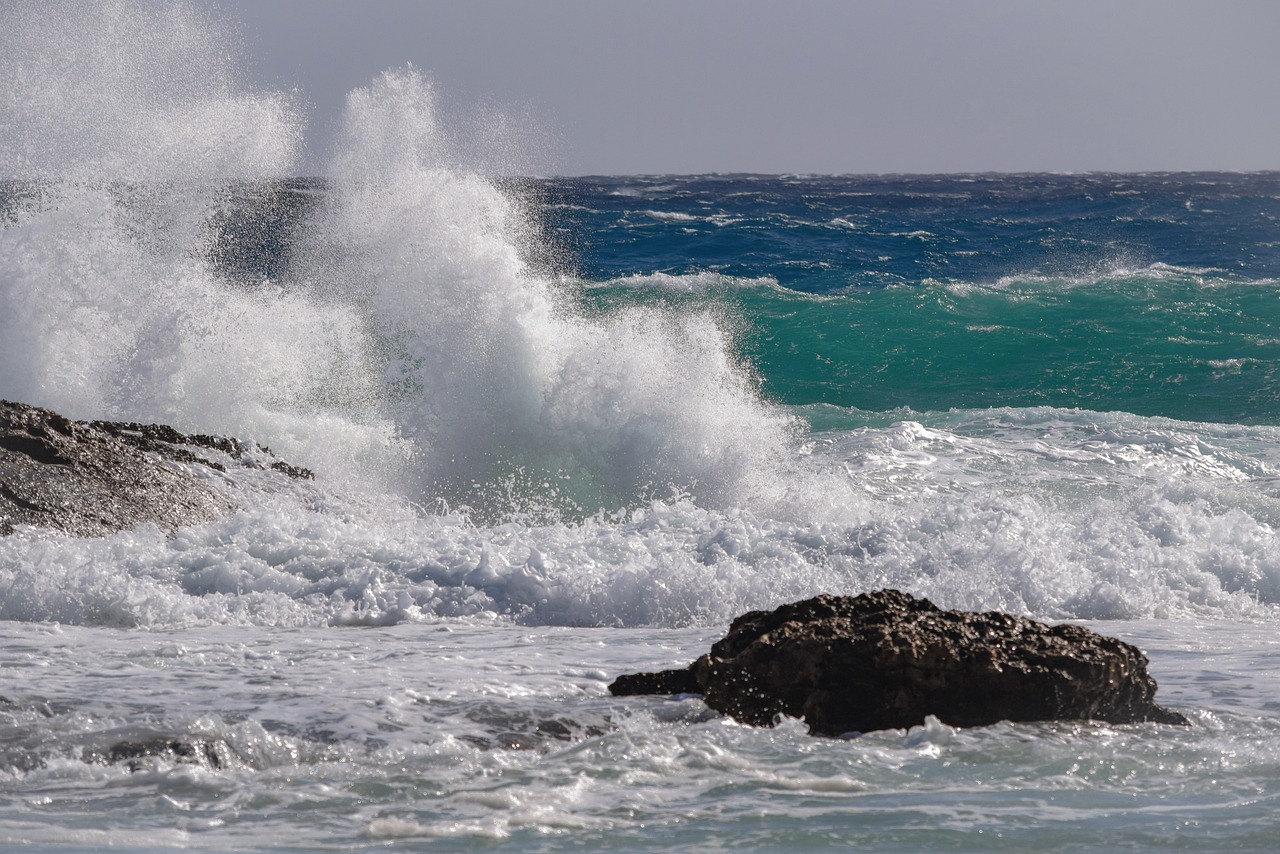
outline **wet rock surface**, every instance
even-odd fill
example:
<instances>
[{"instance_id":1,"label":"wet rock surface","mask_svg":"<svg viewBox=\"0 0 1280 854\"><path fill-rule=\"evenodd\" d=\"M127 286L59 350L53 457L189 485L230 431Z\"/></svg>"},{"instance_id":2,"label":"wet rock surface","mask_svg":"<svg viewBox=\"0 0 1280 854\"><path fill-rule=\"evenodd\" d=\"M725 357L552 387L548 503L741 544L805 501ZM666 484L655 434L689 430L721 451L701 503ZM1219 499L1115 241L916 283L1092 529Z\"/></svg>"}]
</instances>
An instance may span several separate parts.
<instances>
[{"instance_id":1,"label":"wet rock surface","mask_svg":"<svg viewBox=\"0 0 1280 854\"><path fill-rule=\"evenodd\" d=\"M224 743L210 739L192 739L180 737L158 737L139 741L121 741L110 746L103 754L88 754L85 760L125 766L133 773L145 768L147 760L154 759L169 763L196 765L215 770L221 769L228 764L226 757L227 749Z\"/></svg>"},{"instance_id":2,"label":"wet rock surface","mask_svg":"<svg viewBox=\"0 0 1280 854\"><path fill-rule=\"evenodd\" d=\"M584 721L561 715L545 715L533 713L515 713L485 704L466 715L467 719L479 725L477 731L460 735L460 740L482 750L504 749L509 750L548 750L571 742L602 735L614 728L607 715L597 719Z\"/></svg>"},{"instance_id":3,"label":"wet rock surface","mask_svg":"<svg viewBox=\"0 0 1280 854\"><path fill-rule=\"evenodd\" d=\"M311 472L277 460L266 464L245 461L250 448L229 437L184 434L164 425L70 420L48 409L0 400L0 536L11 534L19 524L50 528L81 536L96 536L152 522L168 530L217 518L236 506L233 496L194 474L193 464L225 472L228 463L268 466L294 478L311 478Z\"/></svg>"},{"instance_id":4,"label":"wet rock surface","mask_svg":"<svg viewBox=\"0 0 1280 854\"><path fill-rule=\"evenodd\" d=\"M1114 723L1189 723L1182 715L1155 704L1156 682L1147 672L1145 655L1132 645L1076 625L1050 625L997 612L982 613L942 610L927 601L893 589L852 597L824 595L769 611L748 612L734 620L727 635L686 669L622 676L609 687L615 695L701 693L709 707L749 725L768 726L780 715L804 719L812 733L830 736L920 725L929 714L952 726L981 726L1003 721L1097 720Z\"/></svg>"}]
</instances>

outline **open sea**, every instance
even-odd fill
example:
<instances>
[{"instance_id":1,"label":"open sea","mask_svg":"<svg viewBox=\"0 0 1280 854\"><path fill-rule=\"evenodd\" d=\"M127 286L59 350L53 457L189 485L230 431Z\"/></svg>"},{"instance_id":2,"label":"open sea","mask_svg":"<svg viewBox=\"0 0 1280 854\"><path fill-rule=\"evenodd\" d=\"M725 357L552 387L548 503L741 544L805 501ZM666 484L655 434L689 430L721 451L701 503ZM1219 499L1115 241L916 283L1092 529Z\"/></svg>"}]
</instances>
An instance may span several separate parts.
<instances>
[{"instance_id":1,"label":"open sea","mask_svg":"<svg viewBox=\"0 0 1280 854\"><path fill-rule=\"evenodd\" d=\"M4 10L0 65L0 395L80 418L149 421L256 441L318 474L312 483L250 470L225 475L244 506L217 521L169 532L150 526L92 539L24 527L0 540L0 847L44 852L494 850L1273 851L1280 843L1280 173L516 177L471 167L423 72L392 69L351 94L331 156L317 177L300 177L301 108L293 96L245 86L216 19L181 5L162 16L113 1L111 25L70 31L29 5ZM940 604L1080 623L1143 648L1163 703L1189 716L1191 727L1044 722L958 730L939 722L845 740L810 738L798 720L755 730L710 713L697 697L611 698L606 685L620 673L683 665L708 648L735 615L824 592L853 594L889 586ZM202 763L159 757L109 765L111 745L155 737L210 745Z\"/></svg>"}]
</instances>

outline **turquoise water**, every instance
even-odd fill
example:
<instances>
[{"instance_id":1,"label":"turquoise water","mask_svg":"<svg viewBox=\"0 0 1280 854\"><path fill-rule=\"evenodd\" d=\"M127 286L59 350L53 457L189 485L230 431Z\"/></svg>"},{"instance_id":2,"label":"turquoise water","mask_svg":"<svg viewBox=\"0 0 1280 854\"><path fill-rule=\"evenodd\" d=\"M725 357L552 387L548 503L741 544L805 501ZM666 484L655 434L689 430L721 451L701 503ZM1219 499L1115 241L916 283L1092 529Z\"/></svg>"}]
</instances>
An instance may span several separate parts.
<instances>
[{"instance_id":1,"label":"turquoise water","mask_svg":"<svg viewBox=\"0 0 1280 854\"><path fill-rule=\"evenodd\" d=\"M599 307L643 303L729 306L742 321L739 350L760 375L766 395L788 404L823 403L874 411L908 408L917 412L995 406L1054 406L1229 423L1274 424L1280 416L1280 328L1280 175L1250 174L813 177L726 176L558 180L551 183L550 215L563 229L587 234L575 259L595 283L586 300Z\"/></svg>"}]
</instances>

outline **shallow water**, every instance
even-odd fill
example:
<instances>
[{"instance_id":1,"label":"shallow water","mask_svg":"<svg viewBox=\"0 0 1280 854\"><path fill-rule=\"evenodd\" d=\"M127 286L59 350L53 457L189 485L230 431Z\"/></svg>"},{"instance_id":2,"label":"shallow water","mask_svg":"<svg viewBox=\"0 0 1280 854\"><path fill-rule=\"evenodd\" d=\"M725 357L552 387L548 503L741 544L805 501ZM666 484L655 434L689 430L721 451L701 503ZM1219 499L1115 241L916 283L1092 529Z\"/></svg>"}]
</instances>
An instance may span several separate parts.
<instances>
[{"instance_id":1,"label":"shallow water","mask_svg":"<svg viewBox=\"0 0 1280 854\"><path fill-rule=\"evenodd\" d=\"M248 629L223 627L145 632L8 623L3 626L3 672L11 675L3 709L4 801L0 838L9 844L91 847L310 850L377 847L390 840L431 850L520 849L705 847L818 848L1009 850L1048 845L1066 848L1267 850L1280 791L1279 704L1280 644L1266 625L1217 620L1196 623L1157 621L1093 624L1146 649L1164 701L1193 718L1191 727L1078 723L1001 725L960 731L938 723L844 740L811 739L798 721L754 730L708 713L697 698L611 698L605 684L619 672L686 663L718 636L719 630L533 628L461 622L352 629ZM136 772L85 760L115 742L157 735L217 739L224 768L145 760Z\"/></svg>"}]
</instances>

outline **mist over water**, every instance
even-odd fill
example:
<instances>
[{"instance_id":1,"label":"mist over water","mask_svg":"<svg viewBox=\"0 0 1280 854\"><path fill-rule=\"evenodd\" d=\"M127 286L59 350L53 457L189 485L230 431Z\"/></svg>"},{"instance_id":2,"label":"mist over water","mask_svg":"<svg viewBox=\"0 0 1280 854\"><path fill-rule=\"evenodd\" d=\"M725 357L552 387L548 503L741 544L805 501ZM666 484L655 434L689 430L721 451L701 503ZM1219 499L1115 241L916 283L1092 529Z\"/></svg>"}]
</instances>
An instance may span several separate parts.
<instances>
[{"instance_id":1,"label":"mist over water","mask_svg":"<svg viewBox=\"0 0 1280 854\"><path fill-rule=\"evenodd\" d=\"M189 4L106 0L88 9L75 2L20 2L5 4L0 59L5 99L5 118L0 130L0 172L4 177L98 183L111 182L207 184L237 179L260 180L291 173L301 140L298 134L299 105L281 93L253 91L240 77L237 29L215 19L206 8Z\"/></svg>"},{"instance_id":2,"label":"mist over water","mask_svg":"<svg viewBox=\"0 0 1280 854\"><path fill-rule=\"evenodd\" d=\"M165 420L189 426L210 419L235 432L255 427L267 403L305 382L305 365L315 362L303 330L322 323L329 309L302 305L295 296L236 292L212 273L204 259L210 236L207 225L235 182L260 181L291 172L297 143L296 114L287 99L236 89L233 58L225 51L230 35L191 6L110 2L95 7L92 26L68 26L85 11L75 4L10 4L5 10L3 72L7 109L4 126L5 170L34 189L0 236L4 311L0 316L4 390L11 397L58 408L71 416ZM297 322L294 336L275 336L274 329Z\"/></svg>"}]
</instances>

